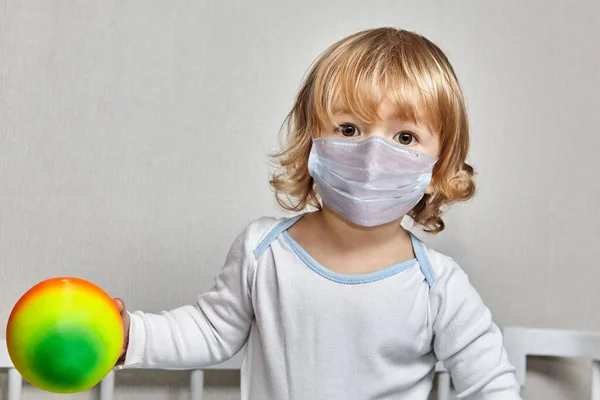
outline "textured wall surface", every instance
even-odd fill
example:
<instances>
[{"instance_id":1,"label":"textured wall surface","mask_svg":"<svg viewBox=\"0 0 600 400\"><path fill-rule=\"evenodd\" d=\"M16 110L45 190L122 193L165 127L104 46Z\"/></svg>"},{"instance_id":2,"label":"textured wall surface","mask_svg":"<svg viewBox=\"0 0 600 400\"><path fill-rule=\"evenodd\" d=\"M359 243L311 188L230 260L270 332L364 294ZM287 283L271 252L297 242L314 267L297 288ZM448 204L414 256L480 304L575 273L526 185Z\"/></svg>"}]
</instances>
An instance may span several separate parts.
<instances>
[{"instance_id":1,"label":"textured wall surface","mask_svg":"<svg viewBox=\"0 0 600 400\"><path fill-rule=\"evenodd\" d=\"M0 0L0 320L4 325L13 304L26 289L42 279L58 275L76 275L98 283L112 295L125 298L130 308L157 311L194 301L197 294L210 287L234 237L255 217L278 213L268 186L268 152L277 144L277 133L309 64L328 44L360 29L389 25L422 32L446 50L464 86L472 123L471 161L478 173L479 194L473 201L450 210L447 230L427 242L457 259L469 274L500 325L600 330L597 260L600 256L598 221L600 122L600 4L597 0L565 1L374 1L169 1L112 0L64 1ZM584 400L588 394L589 371L585 363L550 360L531 360L525 399ZM118 399L185 399L186 374L128 373L119 374ZM209 374L209 399L239 398L237 373ZM27 388L26 399L92 399L92 393L58 397Z\"/></svg>"}]
</instances>

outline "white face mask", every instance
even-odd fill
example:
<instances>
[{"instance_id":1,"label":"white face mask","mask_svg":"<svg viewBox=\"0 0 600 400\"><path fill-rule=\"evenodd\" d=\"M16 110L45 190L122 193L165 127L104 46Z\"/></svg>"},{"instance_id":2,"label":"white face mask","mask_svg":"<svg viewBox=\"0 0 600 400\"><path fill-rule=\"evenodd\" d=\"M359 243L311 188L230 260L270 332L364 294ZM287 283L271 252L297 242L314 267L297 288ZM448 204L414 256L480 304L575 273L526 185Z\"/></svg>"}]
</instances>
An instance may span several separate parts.
<instances>
[{"instance_id":1,"label":"white face mask","mask_svg":"<svg viewBox=\"0 0 600 400\"><path fill-rule=\"evenodd\" d=\"M345 218L359 225L371 227L384 224L403 217L420 201L431 180L433 167L437 161L429 155L405 148L378 137L373 137L360 141L353 141L331 138L314 138L308 164L309 173L315 180L317 192L327 206Z\"/></svg>"}]
</instances>

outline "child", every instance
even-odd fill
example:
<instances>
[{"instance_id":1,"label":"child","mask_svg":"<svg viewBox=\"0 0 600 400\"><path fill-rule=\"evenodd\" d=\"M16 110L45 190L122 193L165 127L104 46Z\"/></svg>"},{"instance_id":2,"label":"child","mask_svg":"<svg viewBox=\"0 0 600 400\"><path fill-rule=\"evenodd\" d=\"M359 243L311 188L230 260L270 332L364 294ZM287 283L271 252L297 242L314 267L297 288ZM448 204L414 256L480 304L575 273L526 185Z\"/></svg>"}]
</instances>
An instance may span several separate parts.
<instances>
[{"instance_id":1,"label":"child","mask_svg":"<svg viewBox=\"0 0 600 400\"><path fill-rule=\"evenodd\" d=\"M299 212L312 205L316 210L288 218L260 218L251 223L236 239L212 290L200 295L196 303L158 314L128 313L120 300L115 300L122 311L127 340L119 367L176 369L196 369L227 360L247 344L241 374L242 399L259 400L355 400L396 399L425 400L431 390L434 366L441 359L449 370L461 399L521 399L515 376L504 349L502 335L475 289L453 259L430 249L400 225L406 214L430 233L442 232L441 207L470 199L474 193L473 170L465 161L469 143L467 118L462 93L450 63L438 47L418 34L384 27L360 32L336 43L322 54L307 76L288 119L288 135L284 150L274 156L280 168L270 181L283 208Z\"/></svg>"}]
</instances>

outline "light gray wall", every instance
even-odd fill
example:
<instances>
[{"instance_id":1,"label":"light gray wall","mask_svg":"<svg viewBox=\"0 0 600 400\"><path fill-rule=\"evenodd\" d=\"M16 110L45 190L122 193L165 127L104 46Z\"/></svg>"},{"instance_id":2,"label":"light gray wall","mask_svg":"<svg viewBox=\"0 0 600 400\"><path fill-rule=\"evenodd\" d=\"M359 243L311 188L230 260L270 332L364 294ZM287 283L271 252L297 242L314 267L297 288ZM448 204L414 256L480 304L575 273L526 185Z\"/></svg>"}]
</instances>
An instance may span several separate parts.
<instances>
[{"instance_id":1,"label":"light gray wall","mask_svg":"<svg viewBox=\"0 0 600 400\"><path fill-rule=\"evenodd\" d=\"M463 83L471 116L473 141L471 161L478 171L479 192L474 202L454 208L447 217L448 229L429 243L454 257L466 268L500 325L515 324L538 327L600 330L597 260L600 256L598 229L600 182L597 178L600 116L600 4L597 0L563 1L346 1L123 1L106 0L64 1L0 0L0 319L4 325L14 302L28 287L47 277L72 274L94 281L115 296L125 297L130 308L157 311L193 301L198 293L210 287L233 239L250 220L265 214L279 214L267 183L268 163L265 153L277 144L277 132L309 63L330 43L359 29L391 25L421 32L445 48ZM532 360L525 399L574 400L587 398L587 364ZM185 376L170 374L157 380L171 384L165 389L138 387L156 378L156 374L123 375L118 399L178 399ZM238 374L210 374L211 399L236 398ZM62 397L48 395L29 389L26 399L91 399L91 393Z\"/></svg>"}]
</instances>

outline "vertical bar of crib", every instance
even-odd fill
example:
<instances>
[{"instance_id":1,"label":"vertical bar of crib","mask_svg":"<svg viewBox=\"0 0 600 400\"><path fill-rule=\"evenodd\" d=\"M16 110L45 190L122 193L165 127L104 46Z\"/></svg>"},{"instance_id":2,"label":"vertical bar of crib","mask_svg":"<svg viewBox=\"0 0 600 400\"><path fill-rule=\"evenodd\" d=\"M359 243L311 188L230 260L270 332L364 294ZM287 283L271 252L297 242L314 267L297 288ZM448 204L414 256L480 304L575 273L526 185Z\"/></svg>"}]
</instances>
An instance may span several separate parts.
<instances>
[{"instance_id":1,"label":"vertical bar of crib","mask_svg":"<svg viewBox=\"0 0 600 400\"><path fill-rule=\"evenodd\" d=\"M203 400L204 380L204 370L192 370L190 377L190 400Z\"/></svg>"},{"instance_id":2,"label":"vertical bar of crib","mask_svg":"<svg viewBox=\"0 0 600 400\"><path fill-rule=\"evenodd\" d=\"M21 400L22 384L22 377L17 370L13 368L8 368L8 396L7 400Z\"/></svg>"},{"instance_id":3,"label":"vertical bar of crib","mask_svg":"<svg viewBox=\"0 0 600 400\"><path fill-rule=\"evenodd\" d=\"M100 382L100 400L113 400L114 395L115 381L115 374L113 370Z\"/></svg>"},{"instance_id":4,"label":"vertical bar of crib","mask_svg":"<svg viewBox=\"0 0 600 400\"><path fill-rule=\"evenodd\" d=\"M451 385L450 380L450 374L446 371L442 371L437 374L437 400L450 400L450 389Z\"/></svg>"},{"instance_id":5,"label":"vertical bar of crib","mask_svg":"<svg viewBox=\"0 0 600 400\"><path fill-rule=\"evenodd\" d=\"M592 376L591 395L591 399L594 400L600 400L600 361L598 361L594 360L593 362L592 360Z\"/></svg>"},{"instance_id":6,"label":"vertical bar of crib","mask_svg":"<svg viewBox=\"0 0 600 400\"><path fill-rule=\"evenodd\" d=\"M190 400L203 400L204 380L204 371L200 370L195 370L191 372L190 381ZM450 393L451 385L450 374L446 370L441 372L437 373L437 400L450 400ZM594 397L593 400L600 400L600 396L599 398ZM104 400L113 400L111 399L101 399ZM598 377L600 377L599 373ZM599 385L598 389L600 389Z\"/></svg>"}]
</instances>

